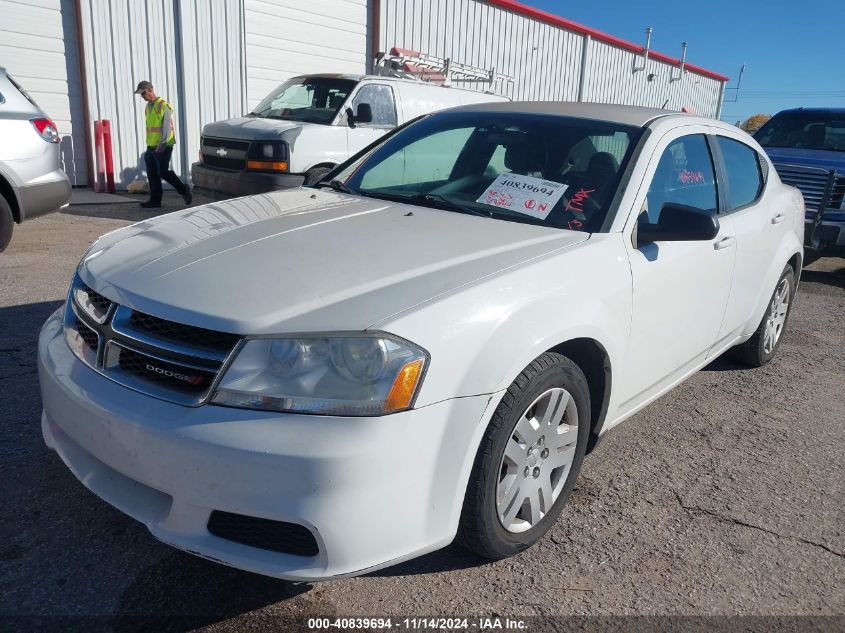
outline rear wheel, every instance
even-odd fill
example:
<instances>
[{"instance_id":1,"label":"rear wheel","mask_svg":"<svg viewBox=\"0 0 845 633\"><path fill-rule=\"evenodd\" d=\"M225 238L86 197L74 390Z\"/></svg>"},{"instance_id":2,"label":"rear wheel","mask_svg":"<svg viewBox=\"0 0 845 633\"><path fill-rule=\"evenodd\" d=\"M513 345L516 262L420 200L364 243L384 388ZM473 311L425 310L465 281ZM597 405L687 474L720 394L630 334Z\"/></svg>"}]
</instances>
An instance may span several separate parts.
<instances>
[{"instance_id":1,"label":"rear wheel","mask_svg":"<svg viewBox=\"0 0 845 633\"><path fill-rule=\"evenodd\" d=\"M11 207L5 197L0 194L0 252L3 252L8 245L12 236L14 224L14 220Z\"/></svg>"},{"instance_id":2,"label":"rear wheel","mask_svg":"<svg viewBox=\"0 0 845 633\"><path fill-rule=\"evenodd\" d=\"M749 340L735 348L736 356L744 363L757 367L767 364L774 356L781 342L794 296L795 288L795 275L791 266L787 265L781 274L766 311L761 322L755 332Z\"/></svg>"},{"instance_id":3,"label":"rear wheel","mask_svg":"<svg viewBox=\"0 0 845 633\"><path fill-rule=\"evenodd\" d=\"M579 367L569 359L557 353L545 353L530 364L510 386L493 416L478 450L464 502L457 541L485 558L498 559L515 554L531 546L552 527L573 487L584 458L590 425L590 401L587 381Z\"/></svg>"}]
</instances>

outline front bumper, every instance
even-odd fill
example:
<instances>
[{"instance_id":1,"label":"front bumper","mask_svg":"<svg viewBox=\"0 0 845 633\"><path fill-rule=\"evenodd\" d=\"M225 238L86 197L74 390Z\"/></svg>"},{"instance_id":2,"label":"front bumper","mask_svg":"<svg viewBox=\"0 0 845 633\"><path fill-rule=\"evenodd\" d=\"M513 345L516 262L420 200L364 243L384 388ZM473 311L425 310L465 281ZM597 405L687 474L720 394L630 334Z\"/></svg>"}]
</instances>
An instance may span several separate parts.
<instances>
[{"instance_id":1,"label":"front bumper","mask_svg":"<svg viewBox=\"0 0 845 633\"><path fill-rule=\"evenodd\" d=\"M21 209L21 221L56 211L68 204L71 193L71 186L65 173L59 169L41 177L19 188L17 193Z\"/></svg>"},{"instance_id":2,"label":"front bumper","mask_svg":"<svg viewBox=\"0 0 845 633\"><path fill-rule=\"evenodd\" d=\"M230 171L211 168L200 162L192 164L191 176L194 187L204 190L223 193L235 196L253 195L282 189L300 187L304 182L304 174L281 174L245 171Z\"/></svg>"},{"instance_id":3,"label":"front bumper","mask_svg":"<svg viewBox=\"0 0 845 633\"><path fill-rule=\"evenodd\" d=\"M805 246L820 252L836 251L841 252L845 251L845 210L828 209L825 213L821 223L813 236L813 224L817 212L807 212L805 219Z\"/></svg>"},{"instance_id":4,"label":"front bumper","mask_svg":"<svg viewBox=\"0 0 845 633\"><path fill-rule=\"evenodd\" d=\"M161 541L203 557L265 575L296 580L314 580L361 573L440 548L453 540L477 443L492 410L489 395L450 400L416 410L378 418L347 418L268 413L207 405L195 409L161 401L125 388L94 372L75 357L66 344L58 311L46 322L39 339L39 371L43 403L42 428L46 444L57 452L77 478L97 495L142 523ZM314 558L282 554L213 536L206 527L213 510L300 524L312 531L320 551Z\"/></svg>"}]
</instances>

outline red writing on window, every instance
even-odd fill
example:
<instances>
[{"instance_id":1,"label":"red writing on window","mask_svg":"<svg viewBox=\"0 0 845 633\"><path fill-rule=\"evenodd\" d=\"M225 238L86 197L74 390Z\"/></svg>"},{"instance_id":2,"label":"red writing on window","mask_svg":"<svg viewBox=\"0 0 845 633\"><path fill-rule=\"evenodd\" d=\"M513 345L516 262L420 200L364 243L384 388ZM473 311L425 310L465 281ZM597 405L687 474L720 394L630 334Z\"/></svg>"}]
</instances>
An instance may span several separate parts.
<instances>
[{"instance_id":1,"label":"red writing on window","mask_svg":"<svg viewBox=\"0 0 845 633\"><path fill-rule=\"evenodd\" d=\"M681 183L686 184L692 184L704 182L705 178L704 173L700 171L694 171L684 170L679 173L678 179Z\"/></svg>"},{"instance_id":2,"label":"red writing on window","mask_svg":"<svg viewBox=\"0 0 845 633\"><path fill-rule=\"evenodd\" d=\"M572 210L577 212L581 212L584 201L586 201L595 190L595 189L588 190L581 188L570 200L565 209L566 212Z\"/></svg>"},{"instance_id":3,"label":"red writing on window","mask_svg":"<svg viewBox=\"0 0 845 633\"><path fill-rule=\"evenodd\" d=\"M492 190L487 192L487 199L486 203L489 205L503 207L510 207L514 198L510 193L493 191Z\"/></svg>"}]
</instances>

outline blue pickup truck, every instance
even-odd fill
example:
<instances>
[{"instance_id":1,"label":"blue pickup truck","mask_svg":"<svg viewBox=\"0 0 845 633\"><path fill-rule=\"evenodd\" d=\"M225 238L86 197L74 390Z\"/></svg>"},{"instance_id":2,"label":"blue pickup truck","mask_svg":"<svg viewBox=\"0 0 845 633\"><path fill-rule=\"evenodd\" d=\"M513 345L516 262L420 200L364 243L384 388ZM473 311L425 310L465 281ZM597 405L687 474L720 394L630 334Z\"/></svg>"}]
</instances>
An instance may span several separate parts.
<instances>
[{"instance_id":1,"label":"blue pickup truck","mask_svg":"<svg viewBox=\"0 0 845 633\"><path fill-rule=\"evenodd\" d=\"M845 256L845 108L800 108L782 111L773 117L754 134L755 139L763 146L771 159L782 181L800 189L805 199L806 211L805 247L808 259L823 255Z\"/></svg>"}]
</instances>

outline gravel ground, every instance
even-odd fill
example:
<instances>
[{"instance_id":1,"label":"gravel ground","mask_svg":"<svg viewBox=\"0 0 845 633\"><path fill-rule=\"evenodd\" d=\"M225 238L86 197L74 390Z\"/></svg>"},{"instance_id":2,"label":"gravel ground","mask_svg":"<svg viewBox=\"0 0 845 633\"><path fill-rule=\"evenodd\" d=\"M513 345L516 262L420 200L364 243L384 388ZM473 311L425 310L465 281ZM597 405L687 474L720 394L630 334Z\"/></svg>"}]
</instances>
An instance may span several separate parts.
<instances>
[{"instance_id":1,"label":"gravel ground","mask_svg":"<svg viewBox=\"0 0 845 633\"><path fill-rule=\"evenodd\" d=\"M490 564L455 546L365 577L313 584L278 581L217 565L159 544L143 527L89 493L43 443L40 432L40 403L34 349L40 325L64 298L73 269L88 244L100 234L148 216L133 204L79 206L17 226L12 244L0 258L0 608L0 617L29 616L16 624L57 624L56 616L87 616L66 621L88 629L153 630L142 616L165 618L169 629L185 630L205 626L215 631L251 629L309 615L560 615L573 616L650 615L745 616L838 615L827 624L845 627L845 351L845 260L821 259L805 271L785 338L774 363L753 371L721 358L609 434L586 462L568 507L549 535L521 556Z\"/></svg>"}]
</instances>

